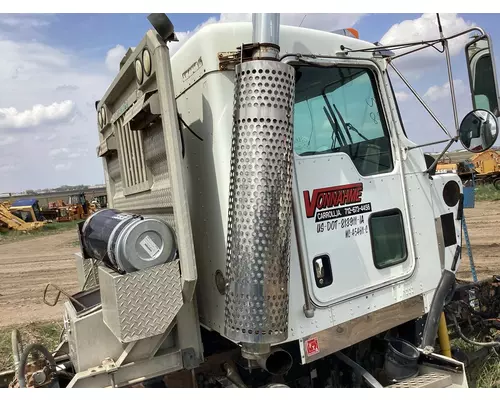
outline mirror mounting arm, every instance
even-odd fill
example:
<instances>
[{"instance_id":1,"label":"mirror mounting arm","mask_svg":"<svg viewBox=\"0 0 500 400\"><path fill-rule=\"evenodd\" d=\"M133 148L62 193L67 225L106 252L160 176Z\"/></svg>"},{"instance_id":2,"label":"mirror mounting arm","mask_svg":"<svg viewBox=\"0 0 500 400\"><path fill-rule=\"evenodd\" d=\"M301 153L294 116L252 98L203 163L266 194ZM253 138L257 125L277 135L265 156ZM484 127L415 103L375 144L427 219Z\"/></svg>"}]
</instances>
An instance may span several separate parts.
<instances>
[{"instance_id":1,"label":"mirror mounting arm","mask_svg":"<svg viewBox=\"0 0 500 400\"><path fill-rule=\"evenodd\" d=\"M459 128L459 120L456 101L454 84L452 71L451 64L451 58L449 50L449 46L448 41L445 37L443 31L440 17L438 12L437 14L437 18L440 36L445 53L447 65L447 69L449 81L449 85L453 111L455 126L455 134L458 134Z\"/></svg>"},{"instance_id":2,"label":"mirror mounting arm","mask_svg":"<svg viewBox=\"0 0 500 400\"><path fill-rule=\"evenodd\" d=\"M392 62L390 62L388 63L391 67L405 84L408 88L421 104L438 125L451 140L452 136L434 113L417 92L410 84L408 81Z\"/></svg>"},{"instance_id":3,"label":"mirror mounting arm","mask_svg":"<svg viewBox=\"0 0 500 400\"><path fill-rule=\"evenodd\" d=\"M427 168L424 172L424 173L428 173L433 170L444 155L452 145L458 141L458 136L455 137L449 140L449 142L432 164L432 165Z\"/></svg>"},{"instance_id":4,"label":"mirror mounting arm","mask_svg":"<svg viewBox=\"0 0 500 400\"><path fill-rule=\"evenodd\" d=\"M342 51L346 54L356 52L375 52L385 50L389 50L415 47L416 46L423 46L416 49L394 56L389 57L393 60L412 53L425 49L438 43L442 42L442 39L433 39L431 40L425 40L413 42L403 42L390 45L379 45L375 47L355 49L346 48ZM483 35L485 35L485 31L479 27L472 27L468 29L447 37L442 38L445 40L450 40L458 37L475 31L479 32Z\"/></svg>"},{"instance_id":5,"label":"mirror mounting arm","mask_svg":"<svg viewBox=\"0 0 500 400\"><path fill-rule=\"evenodd\" d=\"M457 142L458 140L458 135L456 138L446 139L433 142L430 142L413 146L406 147L406 149L407 151L415 149L429 146L439 144L446 143L450 141L450 140L453 141Z\"/></svg>"}]
</instances>

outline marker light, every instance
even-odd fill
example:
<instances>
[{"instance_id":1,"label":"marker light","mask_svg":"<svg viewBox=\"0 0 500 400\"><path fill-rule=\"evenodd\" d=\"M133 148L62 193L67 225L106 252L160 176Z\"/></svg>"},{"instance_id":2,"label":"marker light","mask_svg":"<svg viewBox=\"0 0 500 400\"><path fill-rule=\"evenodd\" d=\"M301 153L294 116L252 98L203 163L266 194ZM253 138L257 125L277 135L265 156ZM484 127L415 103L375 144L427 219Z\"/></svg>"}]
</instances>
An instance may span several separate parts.
<instances>
[{"instance_id":1,"label":"marker light","mask_svg":"<svg viewBox=\"0 0 500 400\"><path fill-rule=\"evenodd\" d=\"M359 39L359 33L356 29L352 28L347 28L346 30L350 32L356 39Z\"/></svg>"},{"instance_id":2,"label":"marker light","mask_svg":"<svg viewBox=\"0 0 500 400\"><path fill-rule=\"evenodd\" d=\"M333 33L342 35L359 39L359 34L357 30L353 28L347 28L345 29L341 29L333 31L331 32Z\"/></svg>"}]
</instances>

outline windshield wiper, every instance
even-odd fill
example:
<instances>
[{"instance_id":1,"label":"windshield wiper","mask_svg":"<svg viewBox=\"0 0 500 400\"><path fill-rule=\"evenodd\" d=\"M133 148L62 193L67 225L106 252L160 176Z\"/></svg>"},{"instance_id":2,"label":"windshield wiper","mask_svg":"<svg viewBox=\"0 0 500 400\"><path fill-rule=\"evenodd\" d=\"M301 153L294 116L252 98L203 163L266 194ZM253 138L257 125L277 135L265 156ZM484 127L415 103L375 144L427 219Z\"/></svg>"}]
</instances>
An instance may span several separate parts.
<instances>
[{"instance_id":1,"label":"windshield wiper","mask_svg":"<svg viewBox=\"0 0 500 400\"><path fill-rule=\"evenodd\" d=\"M335 132L335 134L339 141L342 146L348 145L347 144L347 142L344 136L344 135L339 127L339 123L332 108L331 104L328 99L326 95L323 93L322 95L326 105L327 106L323 108L326 115L331 125ZM334 143L333 142L332 145L332 149L334 145Z\"/></svg>"},{"instance_id":2,"label":"windshield wiper","mask_svg":"<svg viewBox=\"0 0 500 400\"><path fill-rule=\"evenodd\" d=\"M341 134L338 124L333 120L331 115L327 108L328 107L323 107L323 110L331 126L332 130L332 140L331 149L333 150L337 142L338 141L342 147L344 145L342 132ZM335 134L335 140L333 137Z\"/></svg>"},{"instance_id":3,"label":"windshield wiper","mask_svg":"<svg viewBox=\"0 0 500 400\"><path fill-rule=\"evenodd\" d=\"M360 137L366 141L370 140L369 139L363 135L350 123L346 123L347 128L350 130L352 130L357 133Z\"/></svg>"},{"instance_id":4,"label":"windshield wiper","mask_svg":"<svg viewBox=\"0 0 500 400\"><path fill-rule=\"evenodd\" d=\"M338 115L341 122L348 137L351 144L353 144L353 141L347 125L344 120L341 113L339 111L335 104L336 103L332 103L333 106Z\"/></svg>"},{"instance_id":5,"label":"windshield wiper","mask_svg":"<svg viewBox=\"0 0 500 400\"><path fill-rule=\"evenodd\" d=\"M336 111L350 141L352 145L353 143L352 137L350 131L351 130L357 133L363 140L367 141L370 140L358 131L352 124L348 122L346 123L343 118L342 115L334 103L332 103L332 104Z\"/></svg>"}]
</instances>

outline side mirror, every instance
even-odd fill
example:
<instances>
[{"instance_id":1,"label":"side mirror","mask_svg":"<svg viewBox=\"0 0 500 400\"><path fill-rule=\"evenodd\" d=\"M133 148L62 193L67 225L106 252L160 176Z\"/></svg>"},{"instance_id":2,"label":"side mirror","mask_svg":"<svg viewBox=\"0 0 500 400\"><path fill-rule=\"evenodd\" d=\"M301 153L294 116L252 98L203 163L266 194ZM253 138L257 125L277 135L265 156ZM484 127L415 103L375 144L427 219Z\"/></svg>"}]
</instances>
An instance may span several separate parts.
<instances>
[{"instance_id":1,"label":"side mirror","mask_svg":"<svg viewBox=\"0 0 500 400\"><path fill-rule=\"evenodd\" d=\"M487 35L484 35L473 38L465 47L465 52L467 63L470 87L472 96L473 109L478 109L487 110L493 113L495 117L500 117L499 104L499 99L496 72L492 45L491 40Z\"/></svg>"},{"instance_id":2,"label":"side mirror","mask_svg":"<svg viewBox=\"0 0 500 400\"><path fill-rule=\"evenodd\" d=\"M465 116L460 125L459 132L459 139L463 147L467 150L474 153L479 153L487 150L493 146L498 136L499 127L497 118L491 111L479 109L470 112Z\"/></svg>"}]
</instances>

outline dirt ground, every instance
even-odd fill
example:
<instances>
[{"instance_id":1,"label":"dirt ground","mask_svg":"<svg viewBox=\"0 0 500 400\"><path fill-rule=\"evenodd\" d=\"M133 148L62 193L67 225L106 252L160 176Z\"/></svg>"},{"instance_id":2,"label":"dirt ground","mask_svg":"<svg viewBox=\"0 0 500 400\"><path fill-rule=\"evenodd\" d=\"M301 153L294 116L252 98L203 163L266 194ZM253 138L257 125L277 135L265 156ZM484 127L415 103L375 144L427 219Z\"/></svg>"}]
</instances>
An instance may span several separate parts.
<instances>
[{"instance_id":1,"label":"dirt ground","mask_svg":"<svg viewBox=\"0 0 500 400\"><path fill-rule=\"evenodd\" d=\"M54 308L43 303L43 292L47 283L52 283L71 293L78 290L74 254L78 249L76 243L77 237L76 230L22 241L0 244L0 327L61 319L64 299L62 294L59 302ZM500 273L500 201L495 202L476 202L476 209L466 209L466 218L477 274L480 279ZM461 268L458 274L460 279L471 279L468 256L464 248ZM49 298L53 299L55 294L52 289L49 293Z\"/></svg>"},{"instance_id":2,"label":"dirt ground","mask_svg":"<svg viewBox=\"0 0 500 400\"><path fill-rule=\"evenodd\" d=\"M479 279L484 279L496 274L500 274L500 201L489 202L483 201L481 202L476 202L474 209L466 209L465 213L470 242L471 242L472 253L477 275ZM460 279L472 280L471 271L464 238L463 243L462 259L460 269L456 276Z\"/></svg>"},{"instance_id":3,"label":"dirt ground","mask_svg":"<svg viewBox=\"0 0 500 400\"><path fill-rule=\"evenodd\" d=\"M43 302L43 294L46 284L52 283L71 293L78 290L74 253L78 251L76 230L14 242L0 244L0 327L62 319L62 305L65 300L62 294L56 307L50 307ZM56 293L54 289L49 289L48 294L49 301L54 301Z\"/></svg>"}]
</instances>

